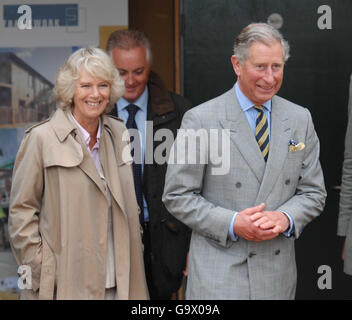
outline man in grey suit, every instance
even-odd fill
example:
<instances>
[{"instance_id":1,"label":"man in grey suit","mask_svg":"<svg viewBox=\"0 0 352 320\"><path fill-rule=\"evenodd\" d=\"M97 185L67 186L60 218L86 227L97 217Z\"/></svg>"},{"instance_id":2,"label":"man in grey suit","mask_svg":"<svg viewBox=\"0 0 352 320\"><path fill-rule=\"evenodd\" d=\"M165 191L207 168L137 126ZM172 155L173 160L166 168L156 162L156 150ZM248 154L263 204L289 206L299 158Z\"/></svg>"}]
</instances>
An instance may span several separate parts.
<instances>
[{"instance_id":1,"label":"man in grey suit","mask_svg":"<svg viewBox=\"0 0 352 320\"><path fill-rule=\"evenodd\" d=\"M181 127L171 153L164 188L163 201L169 212L192 229L192 235L189 256L188 277L186 299L294 299L296 287L296 268L294 243L308 223L322 212L326 196L323 175L319 160L319 143L309 110L275 95L282 84L284 64L289 56L289 46L278 31L268 24L249 24L235 40L234 53L231 60L237 79L235 86L223 94L188 111L184 116ZM219 171L219 158L216 154L221 154L224 163ZM217 152L215 145L223 146L221 151ZM213 139L215 128L219 134Z\"/></svg>"}]
</instances>

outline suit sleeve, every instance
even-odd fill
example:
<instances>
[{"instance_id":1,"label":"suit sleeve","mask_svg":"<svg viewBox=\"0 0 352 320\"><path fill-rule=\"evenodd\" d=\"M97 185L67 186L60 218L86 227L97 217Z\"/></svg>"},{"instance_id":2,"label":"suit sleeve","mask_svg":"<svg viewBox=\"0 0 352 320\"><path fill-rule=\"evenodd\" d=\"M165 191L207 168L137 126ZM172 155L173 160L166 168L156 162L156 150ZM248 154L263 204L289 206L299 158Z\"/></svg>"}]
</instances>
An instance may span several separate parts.
<instances>
[{"instance_id":1,"label":"suit sleeve","mask_svg":"<svg viewBox=\"0 0 352 320\"><path fill-rule=\"evenodd\" d=\"M33 130L24 137L17 155L13 173L10 201L9 224L9 232L12 249L18 265L27 265L31 267L32 281L32 288L35 292L39 287L41 268L42 255L41 250L41 238L39 230L39 214L41 207L42 196L44 184L43 181L43 165L41 155L40 145L37 140L39 140L33 132Z\"/></svg>"},{"instance_id":2,"label":"suit sleeve","mask_svg":"<svg viewBox=\"0 0 352 320\"><path fill-rule=\"evenodd\" d=\"M295 237L298 238L305 226L322 212L325 204L326 193L323 174L319 160L320 150L319 141L316 132L315 133L313 122L309 111L306 108L307 124L304 154L301 171L299 175L295 195L276 210L289 213L294 222L295 233Z\"/></svg>"},{"instance_id":3,"label":"suit sleeve","mask_svg":"<svg viewBox=\"0 0 352 320\"><path fill-rule=\"evenodd\" d=\"M179 220L188 226L194 231L199 233L220 245L227 246L228 236L228 231L234 212L225 208L217 206L205 199L202 195L202 187L207 165L199 159L208 159L208 151L206 147L199 144L194 148L189 148L187 141L194 139L197 134L206 134L196 113L192 108L184 116L181 127L178 133L170 154L169 162L165 179L165 184L163 197L163 201L168 211Z\"/></svg>"},{"instance_id":4,"label":"suit sleeve","mask_svg":"<svg viewBox=\"0 0 352 320\"><path fill-rule=\"evenodd\" d=\"M340 236L346 236L349 225L351 223L352 211L352 114L350 110L349 111L348 124L345 139L345 143L344 158L342 172L342 180L340 196L339 211L338 223L337 234Z\"/></svg>"}]
</instances>

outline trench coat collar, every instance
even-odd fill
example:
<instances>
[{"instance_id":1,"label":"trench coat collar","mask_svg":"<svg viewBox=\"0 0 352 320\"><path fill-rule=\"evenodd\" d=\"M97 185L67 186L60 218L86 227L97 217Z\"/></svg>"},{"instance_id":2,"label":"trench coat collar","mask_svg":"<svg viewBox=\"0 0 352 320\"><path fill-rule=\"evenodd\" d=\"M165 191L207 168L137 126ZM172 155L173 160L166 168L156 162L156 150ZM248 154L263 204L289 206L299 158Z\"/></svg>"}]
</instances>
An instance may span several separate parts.
<instances>
[{"instance_id":1,"label":"trench coat collar","mask_svg":"<svg viewBox=\"0 0 352 320\"><path fill-rule=\"evenodd\" d=\"M60 143L67 143L67 147L77 150L82 155L77 164L92 180L98 187L102 193L106 196L105 188L103 184L100 176L95 166L93 161L90 156L87 148L83 140L78 134L78 128L74 124L69 118L67 111L63 111L62 109L58 109L55 113L50 121L52 127ZM103 116L102 127L102 132L107 125L109 124L105 122ZM74 133L72 138L71 133Z\"/></svg>"},{"instance_id":2,"label":"trench coat collar","mask_svg":"<svg viewBox=\"0 0 352 320\"><path fill-rule=\"evenodd\" d=\"M66 112L59 108L57 110L52 117L50 121L56 135L60 142L63 142L71 132L77 129L75 125L68 119L68 114L67 116Z\"/></svg>"},{"instance_id":3,"label":"trench coat collar","mask_svg":"<svg viewBox=\"0 0 352 320\"><path fill-rule=\"evenodd\" d=\"M57 110L52 117L50 121L58 139L62 143L72 131L76 131L77 127L70 121L66 112L61 109L57 109ZM110 133L113 138L116 138L109 121L106 116L101 118L102 123L101 130L101 135L103 131L105 129ZM119 119L117 119L121 121L123 120ZM122 159L119 160L122 162Z\"/></svg>"}]
</instances>

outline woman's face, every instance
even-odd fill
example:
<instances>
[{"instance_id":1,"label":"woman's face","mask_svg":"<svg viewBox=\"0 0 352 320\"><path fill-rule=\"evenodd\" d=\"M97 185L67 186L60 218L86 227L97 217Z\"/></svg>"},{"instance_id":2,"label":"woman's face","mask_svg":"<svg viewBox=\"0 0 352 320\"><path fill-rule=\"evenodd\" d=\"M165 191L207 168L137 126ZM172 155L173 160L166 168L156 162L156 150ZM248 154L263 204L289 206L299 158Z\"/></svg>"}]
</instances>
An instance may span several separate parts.
<instances>
[{"instance_id":1,"label":"woman's face","mask_svg":"<svg viewBox=\"0 0 352 320\"><path fill-rule=\"evenodd\" d=\"M98 78L94 78L83 68L80 73L80 77L75 83L75 88L73 100L74 102L73 113L75 117L78 122L83 123L91 122L98 118L104 111L108 102L111 87L109 82Z\"/></svg>"}]
</instances>

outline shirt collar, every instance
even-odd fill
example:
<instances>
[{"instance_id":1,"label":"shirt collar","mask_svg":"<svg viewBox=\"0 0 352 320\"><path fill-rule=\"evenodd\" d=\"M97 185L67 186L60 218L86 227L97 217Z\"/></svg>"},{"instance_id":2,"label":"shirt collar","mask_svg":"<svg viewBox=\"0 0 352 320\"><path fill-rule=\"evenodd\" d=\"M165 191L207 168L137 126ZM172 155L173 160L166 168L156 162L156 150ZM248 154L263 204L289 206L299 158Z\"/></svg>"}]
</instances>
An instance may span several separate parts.
<instances>
[{"instance_id":1,"label":"shirt collar","mask_svg":"<svg viewBox=\"0 0 352 320\"><path fill-rule=\"evenodd\" d=\"M147 112L148 98L149 95L148 88L146 85L145 89L142 94L137 100L133 102L133 104L139 107L142 111ZM119 113L129 105L132 103L128 101L125 98L121 97L117 102L117 107L118 113Z\"/></svg>"},{"instance_id":2,"label":"shirt collar","mask_svg":"<svg viewBox=\"0 0 352 320\"><path fill-rule=\"evenodd\" d=\"M239 87L238 82L236 82L235 87L235 92L238 100L241 107L244 112L247 111L254 106L253 102L250 101L243 93ZM272 107L271 101L272 103L271 99L262 104L270 113L271 111L271 105Z\"/></svg>"},{"instance_id":3,"label":"shirt collar","mask_svg":"<svg viewBox=\"0 0 352 320\"><path fill-rule=\"evenodd\" d=\"M74 122L77 126L81 134L88 149L89 149L90 135L86 129L82 127L72 114L72 110L69 112L68 113L70 117ZM95 148L99 148L100 139L101 135L101 120L99 116L99 123L98 127L97 136L96 137L97 141L94 147Z\"/></svg>"}]
</instances>

